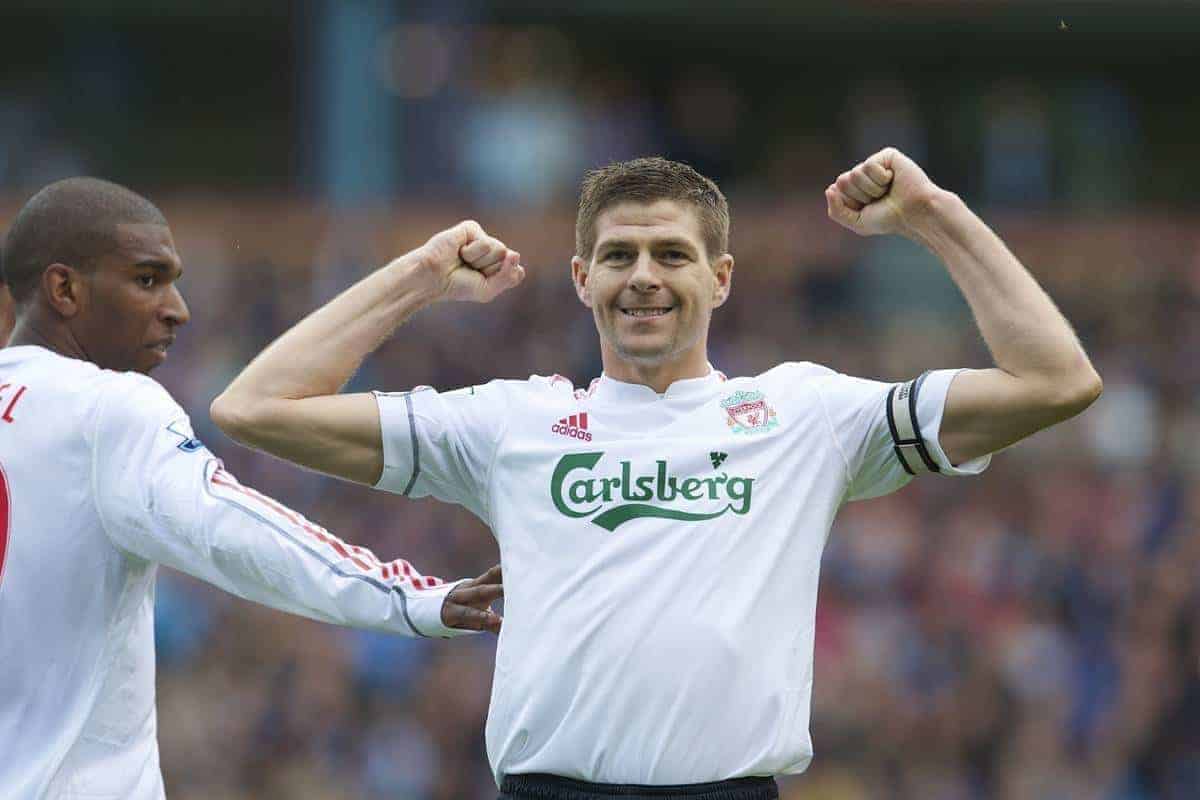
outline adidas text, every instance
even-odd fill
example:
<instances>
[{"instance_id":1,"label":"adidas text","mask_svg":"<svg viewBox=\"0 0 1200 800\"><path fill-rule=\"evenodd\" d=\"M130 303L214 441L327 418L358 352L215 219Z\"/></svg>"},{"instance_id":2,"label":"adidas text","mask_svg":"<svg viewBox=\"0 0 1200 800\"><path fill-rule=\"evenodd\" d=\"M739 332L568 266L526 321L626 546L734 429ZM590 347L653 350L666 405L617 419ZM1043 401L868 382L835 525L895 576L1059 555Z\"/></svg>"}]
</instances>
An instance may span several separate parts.
<instances>
[{"instance_id":1,"label":"adidas text","mask_svg":"<svg viewBox=\"0 0 1200 800\"><path fill-rule=\"evenodd\" d=\"M584 412L561 419L551 427L551 432L582 441L588 442L592 441L592 435L588 430L588 414Z\"/></svg>"}]
</instances>

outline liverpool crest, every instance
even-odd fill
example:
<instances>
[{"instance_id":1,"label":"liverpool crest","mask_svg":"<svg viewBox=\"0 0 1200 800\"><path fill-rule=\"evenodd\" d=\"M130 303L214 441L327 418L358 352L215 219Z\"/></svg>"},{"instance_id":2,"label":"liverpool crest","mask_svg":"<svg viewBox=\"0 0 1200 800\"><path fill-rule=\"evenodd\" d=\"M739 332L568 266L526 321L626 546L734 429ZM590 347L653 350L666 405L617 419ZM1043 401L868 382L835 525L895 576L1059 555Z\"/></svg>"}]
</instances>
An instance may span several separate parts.
<instances>
[{"instance_id":1,"label":"liverpool crest","mask_svg":"<svg viewBox=\"0 0 1200 800\"><path fill-rule=\"evenodd\" d=\"M738 391L720 402L727 415L726 422L733 433L756 433L770 430L778 425L776 411L769 406L762 392L755 391L751 392Z\"/></svg>"}]
</instances>

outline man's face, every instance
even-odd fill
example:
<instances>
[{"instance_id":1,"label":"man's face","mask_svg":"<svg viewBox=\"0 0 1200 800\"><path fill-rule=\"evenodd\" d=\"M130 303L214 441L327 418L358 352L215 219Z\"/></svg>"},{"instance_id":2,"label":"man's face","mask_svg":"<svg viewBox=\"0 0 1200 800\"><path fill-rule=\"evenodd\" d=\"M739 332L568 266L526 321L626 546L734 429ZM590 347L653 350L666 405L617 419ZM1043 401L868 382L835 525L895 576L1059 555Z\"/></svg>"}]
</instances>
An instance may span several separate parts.
<instances>
[{"instance_id":1,"label":"man's face","mask_svg":"<svg viewBox=\"0 0 1200 800\"><path fill-rule=\"evenodd\" d=\"M94 270L84 277L86 288L79 312L70 324L73 333L90 360L102 367L115 370L147 373L165 361L177 327L186 323L191 315L175 284L182 274L182 266L169 228L165 225L145 224L118 225L115 249L97 259Z\"/></svg>"},{"instance_id":2,"label":"man's face","mask_svg":"<svg viewBox=\"0 0 1200 800\"><path fill-rule=\"evenodd\" d=\"M603 347L622 361L633 365L658 367L705 356L711 310L724 302L729 292L733 259L726 253L711 261L705 247L698 216L692 205L662 199L649 204L624 203L603 211L596 219L596 243L589 261L573 258L573 276L580 299L592 309Z\"/></svg>"}]
</instances>

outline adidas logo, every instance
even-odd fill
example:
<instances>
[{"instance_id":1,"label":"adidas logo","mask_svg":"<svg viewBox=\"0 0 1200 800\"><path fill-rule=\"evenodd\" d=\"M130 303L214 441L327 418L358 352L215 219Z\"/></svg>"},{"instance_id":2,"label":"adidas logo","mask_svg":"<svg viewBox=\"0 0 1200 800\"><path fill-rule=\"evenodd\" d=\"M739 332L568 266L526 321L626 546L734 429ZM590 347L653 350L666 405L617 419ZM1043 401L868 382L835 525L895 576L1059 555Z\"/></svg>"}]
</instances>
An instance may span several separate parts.
<instances>
[{"instance_id":1,"label":"adidas logo","mask_svg":"<svg viewBox=\"0 0 1200 800\"><path fill-rule=\"evenodd\" d=\"M561 419L551 427L551 431L557 434L583 441L592 441L592 435L588 430L588 415L585 411Z\"/></svg>"}]
</instances>

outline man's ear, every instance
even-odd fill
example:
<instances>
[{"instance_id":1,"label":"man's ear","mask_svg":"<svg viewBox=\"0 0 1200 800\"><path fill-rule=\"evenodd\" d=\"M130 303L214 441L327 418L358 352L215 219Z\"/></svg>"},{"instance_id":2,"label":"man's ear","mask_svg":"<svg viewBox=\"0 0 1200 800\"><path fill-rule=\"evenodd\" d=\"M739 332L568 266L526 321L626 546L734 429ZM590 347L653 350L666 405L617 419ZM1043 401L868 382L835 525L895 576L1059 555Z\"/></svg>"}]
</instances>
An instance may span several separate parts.
<instances>
[{"instance_id":1,"label":"man's ear","mask_svg":"<svg viewBox=\"0 0 1200 800\"><path fill-rule=\"evenodd\" d=\"M572 269L572 278L577 295L581 301L586 307L591 308L592 304L590 293L587 283L589 265L582 258L574 256L571 263Z\"/></svg>"},{"instance_id":2,"label":"man's ear","mask_svg":"<svg viewBox=\"0 0 1200 800\"><path fill-rule=\"evenodd\" d=\"M734 259L731 254L726 253L720 256L713 264L714 279L713 308L721 306L728 298L731 289Z\"/></svg>"},{"instance_id":3,"label":"man's ear","mask_svg":"<svg viewBox=\"0 0 1200 800\"><path fill-rule=\"evenodd\" d=\"M87 303L88 289L84 277L78 269L59 263L53 263L43 271L41 282L42 294L52 309L65 319L72 319L83 310Z\"/></svg>"}]
</instances>

